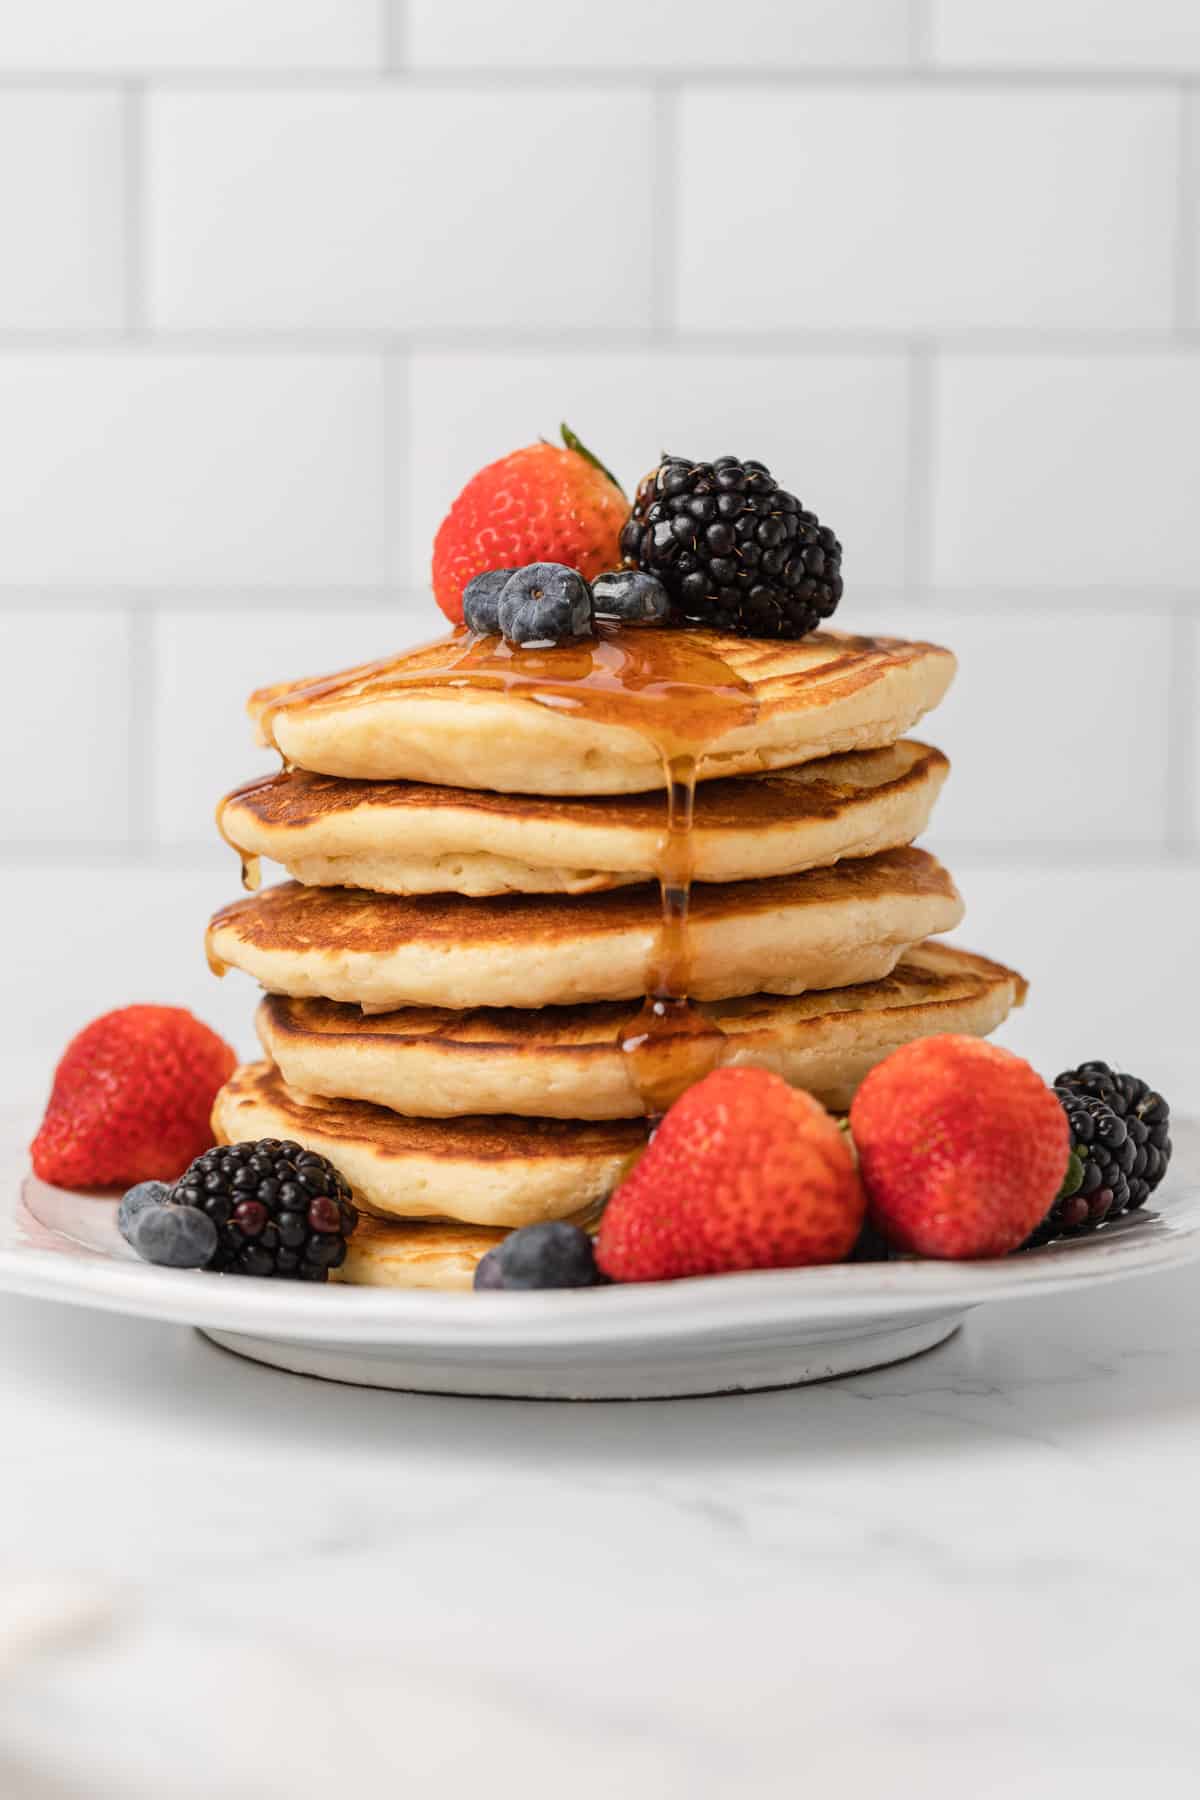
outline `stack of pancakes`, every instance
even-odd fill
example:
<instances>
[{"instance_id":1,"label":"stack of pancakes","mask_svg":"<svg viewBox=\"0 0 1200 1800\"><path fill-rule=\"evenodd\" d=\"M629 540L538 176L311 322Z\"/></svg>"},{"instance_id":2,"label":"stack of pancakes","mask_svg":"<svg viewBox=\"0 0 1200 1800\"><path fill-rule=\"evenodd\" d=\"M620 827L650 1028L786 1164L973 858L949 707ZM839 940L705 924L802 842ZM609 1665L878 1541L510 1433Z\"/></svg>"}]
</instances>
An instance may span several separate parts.
<instances>
[{"instance_id":1,"label":"stack of pancakes","mask_svg":"<svg viewBox=\"0 0 1200 1800\"><path fill-rule=\"evenodd\" d=\"M914 849L949 767L939 751L901 736L945 694L955 660L936 646L821 632L795 644L747 642L704 632L604 625L588 645L525 651L465 633L344 675L263 690L249 703L262 739L281 750L284 772L240 787L220 805L219 826L252 871L267 856L294 878L226 906L209 926L209 960L249 972L266 989L257 1024L267 1060L239 1069L217 1099L213 1125L220 1141L286 1137L328 1156L350 1181L365 1214L341 1277L383 1285L469 1287L477 1259L508 1230L543 1219L592 1220L647 1140L652 1116L685 1084L719 1062L761 1064L841 1110L868 1069L899 1044L935 1031L989 1033L1024 996L1020 976L980 957L926 940L957 925L963 907L949 875L929 853ZM659 1042L645 1000L663 966L660 885L670 864L676 914L690 881L681 979L693 1004L685 1033Z\"/></svg>"}]
</instances>

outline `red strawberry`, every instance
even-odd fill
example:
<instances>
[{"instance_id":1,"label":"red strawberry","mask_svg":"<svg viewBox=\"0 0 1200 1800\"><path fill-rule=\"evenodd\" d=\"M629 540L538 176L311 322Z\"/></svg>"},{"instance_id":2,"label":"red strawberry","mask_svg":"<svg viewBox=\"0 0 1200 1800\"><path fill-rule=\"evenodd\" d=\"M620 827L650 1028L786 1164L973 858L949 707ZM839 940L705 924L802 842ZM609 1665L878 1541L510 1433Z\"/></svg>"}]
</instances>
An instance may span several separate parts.
<instances>
[{"instance_id":1,"label":"red strawberry","mask_svg":"<svg viewBox=\"0 0 1200 1800\"><path fill-rule=\"evenodd\" d=\"M588 581L605 570L620 567L619 533L629 514L629 504L615 480L563 425L564 448L541 442L522 448L481 469L461 491L439 529L434 542L432 576L434 594L440 608L455 625L463 621L462 590L479 573L498 568L518 568L534 562L557 562L579 570Z\"/></svg>"},{"instance_id":2,"label":"red strawberry","mask_svg":"<svg viewBox=\"0 0 1200 1800\"><path fill-rule=\"evenodd\" d=\"M833 1120L813 1098L766 1071L747 1067L716 1070L687 1091L670 1109L646 1151L607 1205L596 1243L597 1262L607 1275L624 1283L740 1270L835 1262L847 1257L860 1232L865 1203L849 1146Z\"/></svg>"},{"instance_id":3,"label":"red strawberry","mask_svg":"<svg viewBox=\"0 0 1200 1800\"><path fill-rule=\"evenodd\" d=\"M31 1150L35 1173L46 1182L76 1189L126 1188L146 1179L173 1180L213 1142L210 1116L215 1095L236 1067L235 1053L223 1040L185 1009L137 1004L105 1015L85 1027L70 1043L57 1069L47 1111Z\"/></svg>"},{"instance_id":4,"label":"red strawberry","mask_svg":"<svg viewBox=\"0 0 1200 1800\"><path fill-rule=\"evenodd\" d=\"M1001 1256L1018 1247L1044 1218L1059 1191L1069 1160L1070 1136L1065 1114L1055 1095L1026 1061L974 1037L945 1035L914 1041L895 1051L866 1076L853 1101L849 1118L873 1222L893 1247L930 1257L957 1259Z\"/></svg>"}]
</instances>

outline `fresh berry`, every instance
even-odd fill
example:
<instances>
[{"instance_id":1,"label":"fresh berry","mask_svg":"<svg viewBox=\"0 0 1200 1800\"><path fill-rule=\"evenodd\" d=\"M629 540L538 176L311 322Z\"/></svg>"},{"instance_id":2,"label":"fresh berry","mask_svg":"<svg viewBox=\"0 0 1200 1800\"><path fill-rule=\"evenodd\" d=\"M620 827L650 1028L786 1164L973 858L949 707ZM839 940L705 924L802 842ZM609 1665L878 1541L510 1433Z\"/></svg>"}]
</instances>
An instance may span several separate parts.
<instances>
[{"instance_id":1,"label":"fresh berry","mask_svg":"<svg viewBox=\"0 0 1200 1800\"><path fill-rule=\"evenodd\" d=\"M122 1198L118 1207L117 1220L118 1229L127 1242L132 1242L131 1232L135 1220L147 1206L164 1204L169 1192L168 1184L158 1181L146 1181L138 1184L128 1190Z\"/></svg>"},{"instance_id":2,"label":"fresh berry","mask_svg":"<svg viewBox=\"0 0 1200 1800\"><path fill-rule=\"evenodd\" d=\"M463 589L479 573L500 568L516 569L536 561L556 561L578 570L586 580L620 562L619 537L629 506L617 483L566 426L561 427L565 449L543 442L522 448L480 470L463 488L437 532L433 552L432 580L435 598L443 613L456 625L463 619Z\"/></svg>"},{"instance_id":3,"label":"fresh berry","mask_svg":"<svg viewBox=\"0 0 1200 1800\"><path fill-rule=\"evenodd\" d=\"M656 576L637 569L602 573L592 584L594 608L598 615L621 620L655 622L665 620L670 612L670 601L666 590Z\"/></svg>"},{"instance_id":4,"label":"fresh berry","mask_svg":"<svg viewBox=\"0 0 1200 1800\"><path fill-rule=\"evenodd\" d=\"M973 1037L948 1035L925 1038L900 1047L868 1073L852 1101L850 1123L873 1222L893 1249L930 1257L957 1259L1001 1256L1021 1245L1042 1218L1060 1189L1070 1150L1066 1118L1054 1094L1026 1061Z\"/></svg>"},{"instance_id":5,"label":"fresh berry","mask_svg":"<svg viewBox=\"0 0 1200 1800\"><path fill-rule=\"evenodd\" d=\"M512 573L510 568L484 571L468 583L463 592L463 619L470 630L482 635L494 635L499 632L498 607L500 596Z\"/></svg>"},{"instance_id":6,"label":"fresh berry","mask_svg":"<svg viewBox=\"0 0 1200 1800\"><path fill-rule=\"evenodd\" d=\"M32 1149L33 1170L43 1181L74 1189L127 1188L148 1179L174 1180L212 1140L210 1117L215 1095L236 1067L234 1051L184 1008L136 1005L104 1015L83 1029L71 1042L57 1068L48 1107Z\"/></svg>"},{"instance_id":7,"label":"fresh berry","mask_svg":"<svg viewBox=\"0 0 1200 1800\"><path fill-rule=\"evenodd\" d=\"M209 1266L218 1251L218 1230L211 1217L194 1205L156 1204L143 1208L134 1219L130 1242L142 1260L158 1265L182 1269L199 1269Z\"/></svg>"},{"instance_id":8,"label":"fresh berry","mask_svg":"<svg viewBox=\"0 0 1200 1800\"><path fill-rule=\"evenodd\" d=\"M499 628L506 639L518 645L566 642L590 635L593 629L591 592L588 584L576 570L557 563L537 562L511 573L502 590L497 611Z\"/></svg>"},{"instance_id":9,"label":"fresh berry","mask_svg":"<svg viewBox=\"0 0 1200 1800\"><path fill-rule=\"evenodd\" d=\"M478 1289L524 1290L584 1287L596 1285L599 1279L592 1239L579 1227L562 1221L538 1223L515 1230L481 1259L475 1271L474 1285Z\"/></svg>"},{"instance_id":10,"label":"fresh berry","mask_svg":"<svg viewBox=\"0 0 1200 1800\"><path fill-rule=\"evenodd\" d=\"M834 533L777 484L764 463L724 456L711 463L666 455L638 486L634 507L620 537L624 564L653 573L662 580L678 617L744 636L798 639L832 615L842 595L841 547Z\"/></svg>"},{"instance_id":11,"label":"fresh berry","mask_svg":"<svg viewBox=\"0 0 1200 1800\"><path fill-rule=\"evenodd\" d=\"M217 1229L219 1246L209 1268L252 1276L270 1276L321 1282L345 1260L347 1242L359 1219L347 1183L328 1160L292 1142L266 1139L216 1147L196 1160L171 1190L171 1203L203 1210Z\"/></svg>"},{"instance_id":12,"label":"fresh berry","mask_svg":"<svg viewBox=\"0 0 1200 1800\"><path fill-rule=\"evenodd\" d=\"M595 1249L600 1269L618 1282L648 1281L740 1270L837 1262L848 1256L858 1238L864 1215L864 1198L846 1137L814 1098L762 1069L731 1067L715 1071L691 1087L669 1110L644 1153L607 1205Z\"/></svg>"},{"instance_id":13,"label":"fresh berry","mask_svg":"<svg viewBox=\"0 0 1200 1800\"><path fill-rule=\"evenodd\" d=\"M1106 1062L1094 1061L1058 1075L1054 1088L1069 1122L1072 1152L1067 1177L1051 1209L1029 1239L1030 1248L1063 1236L1081 1236L1143 1205L1163 1177L1171 1157L1168 1103L1139 1078L1114 1072Z\"/></svg>"}]
</instances>

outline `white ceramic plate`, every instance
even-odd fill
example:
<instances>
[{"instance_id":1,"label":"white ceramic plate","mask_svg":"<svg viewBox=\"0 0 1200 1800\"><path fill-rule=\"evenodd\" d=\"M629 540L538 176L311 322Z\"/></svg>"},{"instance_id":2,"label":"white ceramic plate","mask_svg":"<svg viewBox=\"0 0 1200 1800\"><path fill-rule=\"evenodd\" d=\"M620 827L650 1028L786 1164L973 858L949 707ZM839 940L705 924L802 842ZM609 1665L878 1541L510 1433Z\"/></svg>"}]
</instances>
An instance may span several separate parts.
<instances>
[{"instance_id":1,"label":"white ceramic plate","mask_svg":"<svg viewBox=\"0 0 1200 1800\"><path fill-rule=\"evenodd\" d=\"M114 1203L47 1187L13 1165L0 1193L0 1290L196 1327L230 1350L292 1371L375 1386L444 1393L552 1398L653 1398L752 1389L810 1381L878 1366L929 1349L950 1335L972 1307L1162 1270L1200 1256L1200 1125L1180 1122L1172 1167L1156 1204L1092 1237L1001 1260L966 1264L909 1261L767 1272L583 1291L527 1294L455 1294L291 1284L154 1268L138 1262L116 1233Z\"/></svg>"}]
</instances>

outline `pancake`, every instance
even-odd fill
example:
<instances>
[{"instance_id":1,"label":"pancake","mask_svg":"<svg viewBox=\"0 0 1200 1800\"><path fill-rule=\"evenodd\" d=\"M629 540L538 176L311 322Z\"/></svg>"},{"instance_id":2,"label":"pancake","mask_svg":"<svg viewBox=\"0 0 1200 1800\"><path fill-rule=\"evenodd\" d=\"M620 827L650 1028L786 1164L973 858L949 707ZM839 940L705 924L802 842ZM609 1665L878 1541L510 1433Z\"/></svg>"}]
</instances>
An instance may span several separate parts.
<instances>
[{"instance_id":1,"label":"pancake","mask_svg":"<svg viewBox=\"0 0 1200 1800\"><path fill-rule=\"evenodd\" d=\"M255 693L248 704L261 741L277 747L287 763L319 773L368 780L409 780L453 787L548 795L625 794L665 787L664 756L694 752L700 780L792 766L821 757L891 744L942 698L956 669L952 653L927 643L820 631L794 643L741 639L717 632L601 623L594 640L544 649L520 648L461 629L428 645L338 675L277 685Z\"/></svg>"},{"instance_id":2,"label":"pancake","mask_svg":"<svg viewBox=\"0 0 1200 1800\"><path fill-rule=\"evenodd\" d=\"M472 1225L385 1221L364 1213L349 1243L345 1263L332 1279L354 1285L458 1291L472 1289L475 1267L485 1252L503 1240L505 1232Z\"/></svg>"},{"instance_id":3,"label":"pancake","mask_svg":"<svg viewBox=\"0 0 1200 1800\"><path fill-rule=\"evenodd\" d=\"M284 883L235 902L214 916L207 935L210 963L243 969L271 992L346 1001L376 1012L405 1005L526 1008L641 997L658 938L660 907L657 887L647 885L578 897L513 896L476 900L455 896L402 897ZM764 992L793 994L880 979L890 973L901 952L924 938L953 928L962 917L963 905L947 872L924 851L900 849L793 876L693 888L689 921L687 992L700 1001Z\"/></svg>"},{"instance_id":4,"label":"pancake","mask_svg":"<svg viewBox=\"0 0 1200 1800\"><path fill-rule=\"evenodd\" d=\"M646 1142L647 1129L641 1120L584 1123L515 1118L475 1117L447 1120L410 1119L364 1101L319 1099L290 1089L277 1069L262 1063L241 1066L215 1098L212 1127L219 1143L273 1138L294 1141L330 1159L346 1178L365 1209L396 1218L448 1220L508 1229L548 1219L585 1218L610 1194Z\"/></svg>"},{"instance_id":5,"label":"pancake","mask_svg":"<svg viewBox=\"0 0 1200 1800\"><path fill-rule=\"evenodd\" d=\"M653 876L665 826L664 798L657 794L576 799L505 795L407 782L359 782L293 770L248 783L228 795L217 813L222 834L246 857L270 857L305 885L337 885L398 894L453 892L478 897L512 892L577 894L644 882ZM697 791L690 844L696 881L723 882L789 874L910 843L923 831L950 765L940 752L911 739L884 748L832 757L776 773L710 781Z\"/></svg>"},{"instance_id":6,"label":"pancake","mask_svg":"<svg viewBox=\"0 0 1200 1800\"><path fill-rule=\"evenodd\" d=\"M257 1023L263 1047L290 1084L314 1094L352 1097L423 1117L502 1112L565 1119L633 1118L644 1110L621 1041L636 1016L636 1008L620 1003L586 1007L458 1013L423 1007L370 1016L337 1002L269 996L260 1005ZM900 1044L935 1033L989 1034L1025 996L1026 984L1014 971L953 946L926 943L904 954L889 977L863 985L788 999L761 995L705 1005L700 1011L726 1035L722 1061L768 1067L833 1110L845 1110L865 1073Z\"/></svg>"}]
</instances>

